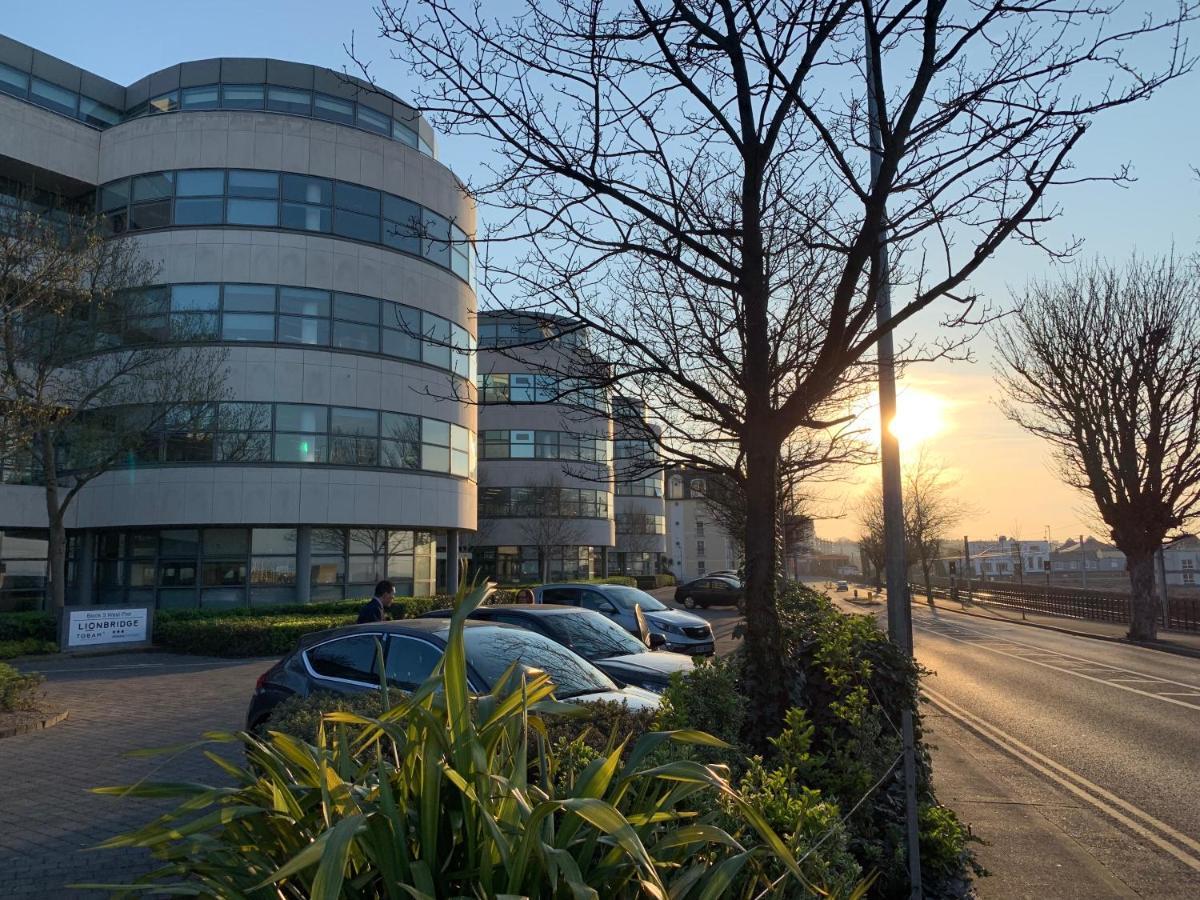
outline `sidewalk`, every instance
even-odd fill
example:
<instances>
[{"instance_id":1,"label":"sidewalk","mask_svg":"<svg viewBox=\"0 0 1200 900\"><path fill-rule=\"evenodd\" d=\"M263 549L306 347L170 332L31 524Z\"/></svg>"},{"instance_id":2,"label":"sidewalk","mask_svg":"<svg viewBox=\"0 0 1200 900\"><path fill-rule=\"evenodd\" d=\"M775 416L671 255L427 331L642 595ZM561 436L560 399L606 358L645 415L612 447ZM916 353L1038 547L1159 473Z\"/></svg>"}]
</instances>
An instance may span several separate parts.
<instances>
[{"instance_id":1,"label":"sidewalk","mask_svg":"<svg viewBox=\"0 0 1200 900\"><path fill-rule=\"evenodd\" d=\"M1126 636L1128 630L1126 624L1070 618L1016 610L990 604L986 601L962 603L936 597L932 604L938 610L1056 631L1072 635L1138 646L1200 659L1200 632L1160 631L1158 640L1151 642L1132 642ZM912 598L914 609L930 603L922 592L915 591ZM873 588L857 584L857 589L865 593ZM876 599L883 603L886 592L880 591Z\"/></svg>"}]
</instances>

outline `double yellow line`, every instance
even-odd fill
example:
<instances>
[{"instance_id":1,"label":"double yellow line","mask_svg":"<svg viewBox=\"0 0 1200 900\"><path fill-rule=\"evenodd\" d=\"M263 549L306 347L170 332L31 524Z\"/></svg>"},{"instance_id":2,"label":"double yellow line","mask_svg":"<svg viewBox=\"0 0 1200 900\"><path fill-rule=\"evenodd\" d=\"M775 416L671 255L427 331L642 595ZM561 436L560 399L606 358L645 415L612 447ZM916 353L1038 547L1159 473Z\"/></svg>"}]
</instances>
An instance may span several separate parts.
<instances>
[{"instance_id":1,"label":"double yellow line","mask_svg":"<svg viewBox=\"0 0 1200 900\"><path fill-rule=\"evenodd\" d=\"M935 708L961 724L1172 856L1196 872L1200 872L1200 843L1034 749L951 701L939 692L923 685L922 690Z\"/></svg>"}]
</instances>

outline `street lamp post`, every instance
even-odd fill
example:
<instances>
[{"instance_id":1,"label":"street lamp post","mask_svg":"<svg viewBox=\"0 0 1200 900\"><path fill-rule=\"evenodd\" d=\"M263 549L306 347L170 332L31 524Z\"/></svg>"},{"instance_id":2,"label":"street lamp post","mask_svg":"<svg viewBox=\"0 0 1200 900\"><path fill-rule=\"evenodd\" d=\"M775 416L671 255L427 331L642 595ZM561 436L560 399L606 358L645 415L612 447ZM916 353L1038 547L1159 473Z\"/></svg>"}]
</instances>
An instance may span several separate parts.
<instances>
[{"instance_id":1,"label":"street lamp post","mask_svg":"<svg viewBox=\"0 0 1200 900\"><path fill-rule=\"evenodd\" d=\"M889 428L896 414L896 394L893 339L891 329L890 274L884 213L881 217L872 269L876 277L875 303L877 326L880 332L877 348L878 360L881 459L887 578L887 605L889 637L910 659L913 654L911 611L908 587L899 441ZM905 707L901 719L906 806L907 851L910 880L910 898L922 898L917 797L914 728L911 709ZM882 164L883 136L881 124L883 98L876 93L882 84L881 61L877 58L871 1L863 0L871 167L871 189L873 194L878 183Z\"/></svg>"}]
</instances>

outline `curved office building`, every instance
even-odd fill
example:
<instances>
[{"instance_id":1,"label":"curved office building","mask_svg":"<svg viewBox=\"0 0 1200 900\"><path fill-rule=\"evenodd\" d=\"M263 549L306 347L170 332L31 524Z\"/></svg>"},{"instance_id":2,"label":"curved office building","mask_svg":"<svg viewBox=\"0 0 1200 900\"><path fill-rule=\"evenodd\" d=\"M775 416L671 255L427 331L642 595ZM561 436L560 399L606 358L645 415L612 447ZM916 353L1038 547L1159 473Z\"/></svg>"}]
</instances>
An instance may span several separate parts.
<instances>
[{"instance_id":1,"label":"curved office building","mask_svg":"<svg viewBox=\"0 0 1200 900\"><path fill-rule=\"evenodd\" d=\"M229 401L206 410L203 426L148 435L136 459L85 487L69 515L72 569L68 603L155 601L159 607L249 605L369 594L375 580L390 576L400 592L429 593L457 580L458 534L476 528L475 425L474 388L473 207L453 173L435 159L433 132L417 112L393 95L323 68L268 59L214 59L181 63L123 87L8 39L0 38L0 181L7 193L31 186L95 205L112 234L129 238L159 273L144 288L121 296L94 324L97 339L112 347L180 341L227 348ZM46 526L43 494L16 460L0 471L0 556L5 562L0 609L29 604Z\"/></svg>"},{"instance_id":2,"label":"curved office building","mask_svg":"<svg viewBox=\"0 0 1200 900\"><path fill-rule=\"evenodd\" d=\"M659 435L647 420L644 404L633 398L617 396L613 398L616 550L610 557L608 575L648 576L664 573L667 547L667 529L663 465L656 444Z\"/></svg>"},{"instance_id":3,"label":"curved office building","mask_svg":"<svg viewBox=\"0 0 1200 900\"><path fill-rule=\"evenodd\" d=\"M567 328L555 336L548 320L502 311L479 313L479 527L471 539L472 563L478 571L505 582L578 579L603 576L615 541L613 477L613 426L607 394L590 386L586 379L570 376L574 354L587 354L583 333Z\"/></svg>"}]
</instances>

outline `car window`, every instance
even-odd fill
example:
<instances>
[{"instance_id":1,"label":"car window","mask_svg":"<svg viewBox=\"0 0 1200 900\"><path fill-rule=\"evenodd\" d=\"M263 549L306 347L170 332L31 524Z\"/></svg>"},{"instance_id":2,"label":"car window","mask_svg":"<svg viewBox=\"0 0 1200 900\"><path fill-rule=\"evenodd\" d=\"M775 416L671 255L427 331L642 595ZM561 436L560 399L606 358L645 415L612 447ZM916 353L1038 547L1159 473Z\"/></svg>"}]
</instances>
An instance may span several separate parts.
<instances>
[{"instance_id":1,"label":"car window","mask_svg":"<svg viewBox=\"0 0 1200 900\"><path fill-rule=\"evenodd\" d=\"M544 588L541 594L542 603L548 603L578 606L579 602L578 591L568 588Z\"/></svg>"},{"instance_id":2,"label":"car window","mask_svg":"<svg viewBox=\"0 0 1200 900\"><path fill-rule=\"evenodd\" d=\"M582 592L582 600L580 604L584 609L591 610L602 613L615 611L615 605L603 595L596 591L588 590Z\"/></svg>"},{"instance_id":3,"label":"car window","mask_svg":"<svg viewBox=\"0 0 1200 900\"><path fill-rule=\"evenodd\" d=\"M668 608L653 596L648 593L633 587L615 585L606 587L604 594L611 599L620 607L631 611L635 605L641 605L644 611L650 612L667 610Z\"/></svg>"},{"instance_id":4,"label":"car window","mask_svg":"<svg viewBox=\"0 0 1200 900\"><path fill-rule=\"evenodd\" d=\"M481 626L465 630L464 638L468 662L490 687L495 687L509 667L515 662L528 669L546 671L555 685L555 694L560 700L583 694L616 690L615 684L598 669L566 647L542 635L521 629Z\"/></svg>"},{"instance_id":5,"label":"car window","mask_svg":"<svg viewBox=\"0 0 1200 900\"><path fill-rule=\"evenodd\" d=\"M327 642L307 651L306 656L313 672L320 677L341 679L377 685L379 681L376 671L376 646L380 636L372 634L352 636Z\"/></svg>"},{"instance_id":6,"label":"car window","mask_svg":"<svg viewBox=\"0 0 1200 900\"><path fill-rule=\"evenodd\" d=\"M491 613L485 620L495 622L513 625L530 630L536 631L540 633L545 633L546 629L537 621L536 617L507 613Z\"/></svg>"},{"instance_id":7,"label":"car window","mask_svg":"<svg viewBox=\"0 0 1200 900\"><path fill-rule=\"evenodd\" d=\"M647 647L621 627L601 614L582 610L578 612L562 613L550 617L553 628L569 647L586 659L592 660L647 652Z\"/></svg>"},{"instance_id":8,"label":"car window","mask_svg":"<svg viewBox=\"0 0 1200 900\"><path fill-rule=\"evenodd\" d=\"M386 673L389 684L410 690L419 687L433 671L442 656L442 650L420 639L394 634L389 641L386 662Z\"/></svg>"}]
</instances>

